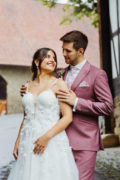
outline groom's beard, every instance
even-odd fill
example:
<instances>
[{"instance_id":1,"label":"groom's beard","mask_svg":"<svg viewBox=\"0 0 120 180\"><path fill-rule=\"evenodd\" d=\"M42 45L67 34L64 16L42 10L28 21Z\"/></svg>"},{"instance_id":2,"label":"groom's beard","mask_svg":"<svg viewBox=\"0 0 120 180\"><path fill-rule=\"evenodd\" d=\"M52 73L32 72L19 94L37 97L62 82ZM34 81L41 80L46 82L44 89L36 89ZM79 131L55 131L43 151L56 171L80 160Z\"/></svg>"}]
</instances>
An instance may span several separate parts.
<instances>
[{"instance_id":1,"label":"groom's beard","mask_svg":"<svg viewBox=\"0 0 120 180\"><path fill-rule=\"evenodd\" d=\"M73 65L79 64L77 62L77 58L75 57L74 59L66 58L65 59L66 64L69 64L75 66Z\"/></svg>"},{"instance_id":2,"label":"groom's beard","mask_svg":"<svg viewBox=\"0 0 120 180\"><path fill-rule=\"evenodd\" d=\"M69 64L74 66L74 65L78 64L78 61L79 57L77 53L76 52L73 56L72 54L72 57L66 56L67 57L64 56L66 64Z\"/></svg>"}]
</instances>

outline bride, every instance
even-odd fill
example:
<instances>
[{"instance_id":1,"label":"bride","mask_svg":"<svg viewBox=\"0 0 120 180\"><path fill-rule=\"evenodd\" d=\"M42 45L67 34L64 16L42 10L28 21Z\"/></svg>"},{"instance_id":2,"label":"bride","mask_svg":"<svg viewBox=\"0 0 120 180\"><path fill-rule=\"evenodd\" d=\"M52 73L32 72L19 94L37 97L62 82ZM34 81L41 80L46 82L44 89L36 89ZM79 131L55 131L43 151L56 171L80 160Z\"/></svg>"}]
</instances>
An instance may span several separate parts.
<instances>
[{"instance_id":1,"label":"bride","mask_svg":"<svg viewBox=\"0 0 120 180\"><path fill-rule=\"evenodd\" d=\"M62 89L68 91L67 85L65 83L62 79L57 79L51 74L56 70L57 60L56 53L52 49L46 48L41 48L36 51L33 57L32 65L33 79L32 81L26 84L27 88L27 93L22 97L22 102L24 110L24 117L22 122L20 128L17 139L15 145L13 154L16 160L17 160L14 166L9 175L8 180L78 180L78 172L67 136L65 132L65 128L72 122L72 110L70 106L62 102L58 102L58 100L56 97L56 93L58 89ZM61 112L62 118L60 115Z\"/></svg>"}]
</instances>

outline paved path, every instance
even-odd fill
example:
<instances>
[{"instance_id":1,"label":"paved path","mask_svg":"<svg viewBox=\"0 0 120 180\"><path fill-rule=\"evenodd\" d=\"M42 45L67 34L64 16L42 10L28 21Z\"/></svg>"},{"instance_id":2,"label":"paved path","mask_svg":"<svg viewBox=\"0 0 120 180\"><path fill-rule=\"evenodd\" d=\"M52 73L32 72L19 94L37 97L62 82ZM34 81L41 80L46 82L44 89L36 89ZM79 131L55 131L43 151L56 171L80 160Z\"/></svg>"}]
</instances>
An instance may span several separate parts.
<instances>
[{"instance_id":1,"label":"paved path","mask_svg":"<svg viewBox=\"0 0 120 180\"><path fill-rule=\"evenodd\" d=\"M107 178L102 174L97 172L96 170L95 173L94 180L112 180L108 178Z\"/></svg>"}]
</instances>

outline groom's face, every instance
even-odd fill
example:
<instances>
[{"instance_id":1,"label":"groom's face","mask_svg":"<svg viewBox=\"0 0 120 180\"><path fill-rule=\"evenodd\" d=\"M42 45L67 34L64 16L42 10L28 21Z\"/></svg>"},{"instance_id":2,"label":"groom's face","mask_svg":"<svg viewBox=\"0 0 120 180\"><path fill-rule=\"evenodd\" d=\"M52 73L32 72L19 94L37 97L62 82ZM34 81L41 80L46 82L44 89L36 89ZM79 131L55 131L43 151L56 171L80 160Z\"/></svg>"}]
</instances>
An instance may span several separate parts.
<instances>
[{"instance_id":1,"label":"groom's face","mask_svg":"<svg viewBox=\"0 0 120 180\"><path fill-rule=\"evenodd\" d=\"M78 55L78 51L76 51L73 47L73 42L63 42L63 47L62 45L63 51L63 55L65 59L65 61L67 64L76 65L77 60L79 56Z\"/></svg>"}]
</instances>

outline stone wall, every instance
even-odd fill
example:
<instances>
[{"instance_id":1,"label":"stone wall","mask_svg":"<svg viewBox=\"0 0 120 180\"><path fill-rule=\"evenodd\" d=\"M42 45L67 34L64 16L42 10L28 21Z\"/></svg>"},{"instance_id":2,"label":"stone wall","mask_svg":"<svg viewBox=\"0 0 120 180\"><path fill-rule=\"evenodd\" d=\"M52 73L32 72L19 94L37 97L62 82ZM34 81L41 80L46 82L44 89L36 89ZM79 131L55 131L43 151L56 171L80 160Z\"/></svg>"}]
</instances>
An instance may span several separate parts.
<instances>
[{"instance_id":1,"label":"stone wall","mask_svg":"<svg viewBox=\"0 0 120 180\"><path fill-rule=\"evenodd\" d=\"M22 105L21 102L20 89L21 85L26 83L27 80L31 80L32 75L31 71L29 67L13 66L6 66L0 65L0 74L7 82L7 114L22 113L23 111Z\"/></svg>"},{"instance_id":2,"label":"stone wall","mask_svg":"<svg viewBox=\"0 0 120 180\"><path fill-rule=\"evenodd\" d=\"M0 100L0 115L2 115L6 114L7 109L7 105L6 100Z\"/></svg>"},{"instance_id":3,"label":"stone wall","mask_svg":"<svg viewBox=\"0 0 120 180\"><path fill-rule=\"evenodd\" d=\"M115 124L114 133L119 136L119 143L120 141L120 96L116 96L114 99L114 106L115 104L114 110L114 114L113 115L115 120Z\"/></svg>"}]
</instances>

